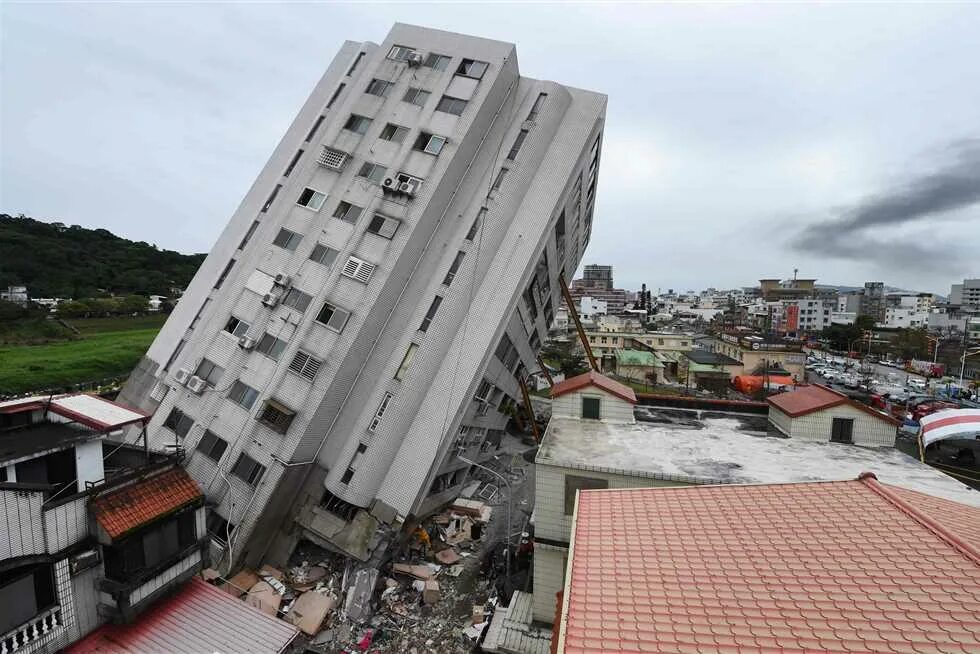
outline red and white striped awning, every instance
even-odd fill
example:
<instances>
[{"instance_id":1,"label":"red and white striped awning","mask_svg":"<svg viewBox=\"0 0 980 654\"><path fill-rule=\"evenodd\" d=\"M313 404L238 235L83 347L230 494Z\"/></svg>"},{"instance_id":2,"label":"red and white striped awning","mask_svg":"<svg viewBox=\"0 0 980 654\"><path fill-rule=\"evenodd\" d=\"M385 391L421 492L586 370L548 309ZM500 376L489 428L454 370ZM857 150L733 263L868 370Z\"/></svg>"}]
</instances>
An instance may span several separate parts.
<instances>
[{"instance_id":1,"label":"red and white striped awning","mask_svg":"<svg viewBox=\"0 0 980 654\"><path fill-rule=\"evenodd\" d=\"M954 438L969 438L980 434L980 409L950 409L936 412L920 419L922 445L926 446L940 440Z\"/></svg>"}]
</instances>

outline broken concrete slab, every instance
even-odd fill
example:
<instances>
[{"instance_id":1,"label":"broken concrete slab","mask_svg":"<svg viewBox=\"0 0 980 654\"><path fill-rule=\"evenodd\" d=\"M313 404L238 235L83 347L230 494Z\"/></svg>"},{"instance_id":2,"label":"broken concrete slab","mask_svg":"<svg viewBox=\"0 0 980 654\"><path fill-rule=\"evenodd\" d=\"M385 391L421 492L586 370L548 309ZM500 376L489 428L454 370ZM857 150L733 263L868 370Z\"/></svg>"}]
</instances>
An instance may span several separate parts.
<instances>
[{"instance_id":1,"label":"broken concrete slab","mask_svg":"<svg viewBox=\"0 0 980 654\"><path fill-rule=\"evenodd\" d=\"M272 577L279 581L283 580L284 576L283 572L276 568L272 566L268 565L263 565L258 571L258 575L261 577L268 576Z\"/></svg>"},{"instance_id":2,"label":"broken concrete slab","mask_svg":"<svg viewBox=\"0 0 980 654\"><path fill-rule=\"evenodd\" d=\"M426 604L435 604L440 599L440 588L438 583L435 579L430 579L425 582L424 590L422 594L423 602Z\"/></svg>"},{"instance_id":3,"label":"broken concrete slab","mask_svg":"<svg viewBox=\"0 0 980 654\"><path fill-rule=\"evenodd\" d=\"M371 600L379 575L378 568L363 568L355 572L352 585L348 591L345 610L349 618L357 622L361 622L369 617L371 612Z\"/></svg>"},{"instance_id":4,"label":"broken concrete slab","mask_svg":"<svg viewBox=\"0 0 980 654\"><path fill-rule=\"evenodd\" d=\"M246 594L260 579L258 575L253 571L247 568L241 570L228 580L219 586L224 591L236 597L240 597Z\"/></svg>"},{"instance_id":5,"label":"broken concrete slab","mask_svg":"<svg viewBox=\"0 0 980 654\"><path fill-rule=\"evenodd\" d=\"M248 594L245 599L246 603L259 609L271 616L276 617L283 597L267 582L263 580L256 583L249 589Z\"/></svg>"},{"instance_id":6,"label":"broken concrete slab","mask_svg":"<svg viewBox=\"0 0 980 654\"><path fill-rule=\"evenodd\" d=\"M286 616L286 620L298 627L303 633L312 636L318 633L326 617L337 605L337 600L329 595L316 592L306 592L299 596L292 608Z\"/></svg>"},{"instance_id":7,"label":"broken concrete slab","mask_svg":"<svg viewBox=\"0 0 980 654\"><path fill-rule=\"evenodd\" d=\"M220 574L218 570L209 567L202 570L200 574L204 580L209 582L220 578Z\"/></svg>"},{"instance_id":8,"label":"broken concrete slab","mask_svg":"<svg viewBox=\"0 0 980 654\"><path fill-rule=\"evenodd\" d=\"M436 553L435 558L441 563L447 565L452 565L458 562L461 558L455 550L451 548L447 548Z\"/></svg>"},{"instance_id":9,"label":"broken concrete slab","mask_svg":"<svg viewBox=\"0 0 980 654\"><path fill-rule=\"evenodd\" d=\"M487 508L485 503L475 500L461 498L457 498L450 507L450 511L475 518L481 518L484 508Z\"/></svg>"},{"instance_id":10,"label":"broken concrete slab","mask_svg":"<svg viewBox=\"0 0 980 654\"><path fill-rule=\"evenodd\" d=\"M409 564L397 563L392 566L393 572L397 574L405 574L421 580L426 580L431 578L434 573L428 566L422 565L415 565Z\"/></svg>"}]
</instances>

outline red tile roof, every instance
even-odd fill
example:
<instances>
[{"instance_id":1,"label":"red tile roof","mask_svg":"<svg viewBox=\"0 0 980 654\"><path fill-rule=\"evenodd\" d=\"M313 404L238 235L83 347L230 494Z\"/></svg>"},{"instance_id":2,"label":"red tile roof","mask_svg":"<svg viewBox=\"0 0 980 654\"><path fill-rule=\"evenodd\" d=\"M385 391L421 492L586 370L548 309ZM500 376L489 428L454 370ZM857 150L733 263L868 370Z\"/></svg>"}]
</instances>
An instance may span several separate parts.
<instances>
[{"instance_id":1,"label":"red tile roof","mask_svg":"<svg viewBox=\"0 0 980 654\"><path fill-rule=\"evenodd\" d=\"M164 471L148 478L96 497L91 503L93 513L100 526L114 539L139 526L153 521L203 497L201 490L196 483L183 468L175 467Z\"/></svg>"},{"instance_id":2,"label":"red tile roof","mask_svg":"<svg viewBox=\"0 0 980 654\"><path fill-rule=\"evenodd\" d=\"M579 390L588 386L595 386L636 405L637 401L636 395L633 389L596 372L590 370L589 372L567 379L555 385L551 391L551 397L555 398L568 393Z\"/></svg>"},{"instance_id":3,"label":"red tile roof","mask_svg":"<svg viewBox=\"0 0 980 654\"><path fill-rule=\"evenodd\" d=\"M841 405L848 404L877 418L898 425L899 421L890 416L875 410L859 402L852 400L845 395L820 384L798 386L795 390L780 393L766 398L770 404L791 417L797 417Z\"/></svg>"},{"instance_id":4,"label":"red tile roof","mask_svg":"<svg viewBox=\"0 0 980 654\"><path fill-rule=\"evenodd\" d=\"M853 481L771 485L738 485L582 491L578 497L557 650L572 654L591 652L757 652L761 651L822 652L980 652L980 542L964 540L980 530L980 510L883 486L871 477ZM961 527L954 532L944 526L951 520Z\"/></svg>"},{"instance_id":5,"label":"red tile roof","mask_svg":"<svg viewBox=\"0 0 980 654\"><path fill-rule=\"evenodd\" d=\"M253 652L271 653L284 651L297 634L296 627L270 616L198 578L193 578L174 595L156 604L132 624L120 625L106 624L65 650L65 654L108 654L181 653L196 654L206 652L244 653Z\"/></svg>"}]
</instances>

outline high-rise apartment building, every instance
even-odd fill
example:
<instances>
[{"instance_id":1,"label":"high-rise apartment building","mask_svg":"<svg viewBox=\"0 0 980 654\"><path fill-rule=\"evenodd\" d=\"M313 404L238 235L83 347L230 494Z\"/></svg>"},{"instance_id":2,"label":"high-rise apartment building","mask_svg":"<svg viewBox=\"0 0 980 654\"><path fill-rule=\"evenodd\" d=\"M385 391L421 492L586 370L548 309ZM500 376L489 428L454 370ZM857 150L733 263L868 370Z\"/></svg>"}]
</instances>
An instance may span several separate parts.
<instances>
[{"instance_id":1,"label":"high-rise apartment building","mask_svg":"<svg viewBox=\"0 0 980 654\"><path fill-rule=\"evenodd\" d=\"M609 265L599 265L591 264L583 267L583 278L573 280L570 286L570 294L577 304L581 302L582 298L587 297L604 302L608 313L613 314L621 313L626 307L627 301L627 290L614 288L613 279L613 267Z\"/></svg>"},{"instance_id":2,"label":"high-rise apartment building","mask_svg":"<svg viewBox=\"0 0 980 654\"><path fill-rule=\"evenodd\" d=\"M885 318L886 299L883 282L865 282L863 292L860 296L858 311L859 316L865 315L870 316L877 322L883 322Z\"/></svg>"},{"instance_id":3,"label":"high-rise apartment building","mask_svg":"<svg viewBox=\"0 0 980 654\"><path fill-rule=\"evenodd\" d=\"M949 299L949 304L959 306L967 310L980 310L980 278L964 279L963 283L959 284L952 284Z\"/></svg>"},{"instance_id":4,"label":"high-rise apartment building","mask_svg":"<svg viewBox=\"0 0 980 654\"><path fill-rule=\"evenodd\" d=\"M281 559L301 536L367 560L381 535L453 498L468 478L471 461L489 456L520 396L518 380L536 368L535 357L560 302L560 278L569 279L578 266L591 234L606 96L520 75L513 44L397 23L382 44L345 42L277 147L123 391L122 400L156 411L147 431L151 446L185 451L187 468L208 496L208 526L228 566L260 558Z\"/></svg>"},{"instance_id":5,"label":"high-rise apartment building","mask_svg":"<svg viewBox=\"0 0 980 654\"><path fill-rule=\"evenodd\" d=\"M610 290L614 288L613 277L613 267L610 265L602 265L590 264L583 267L583 278L588 285L594 288L598 288Z\"/></svg>"}]
</instances>

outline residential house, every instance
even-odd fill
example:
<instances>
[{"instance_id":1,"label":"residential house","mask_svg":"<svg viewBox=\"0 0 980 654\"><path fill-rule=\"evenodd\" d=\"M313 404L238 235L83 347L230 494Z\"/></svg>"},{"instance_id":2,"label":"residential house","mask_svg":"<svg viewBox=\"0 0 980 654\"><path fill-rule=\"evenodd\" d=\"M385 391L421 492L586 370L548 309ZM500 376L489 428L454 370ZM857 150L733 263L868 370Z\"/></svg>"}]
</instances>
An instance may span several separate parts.
<instances>
[{"instance_id":1,"label":"residential house","mask_svg":"<svg viewBox=\"0 0 980 654\"><path fill-rule=\"evenodd\" d=\"M794 439L868 446L893 447L900 422L893 418L826 386L817 384L796 387L794 390L767 397L770 407L769 422L781 433Z\"/></svg>"}]
</instances>

